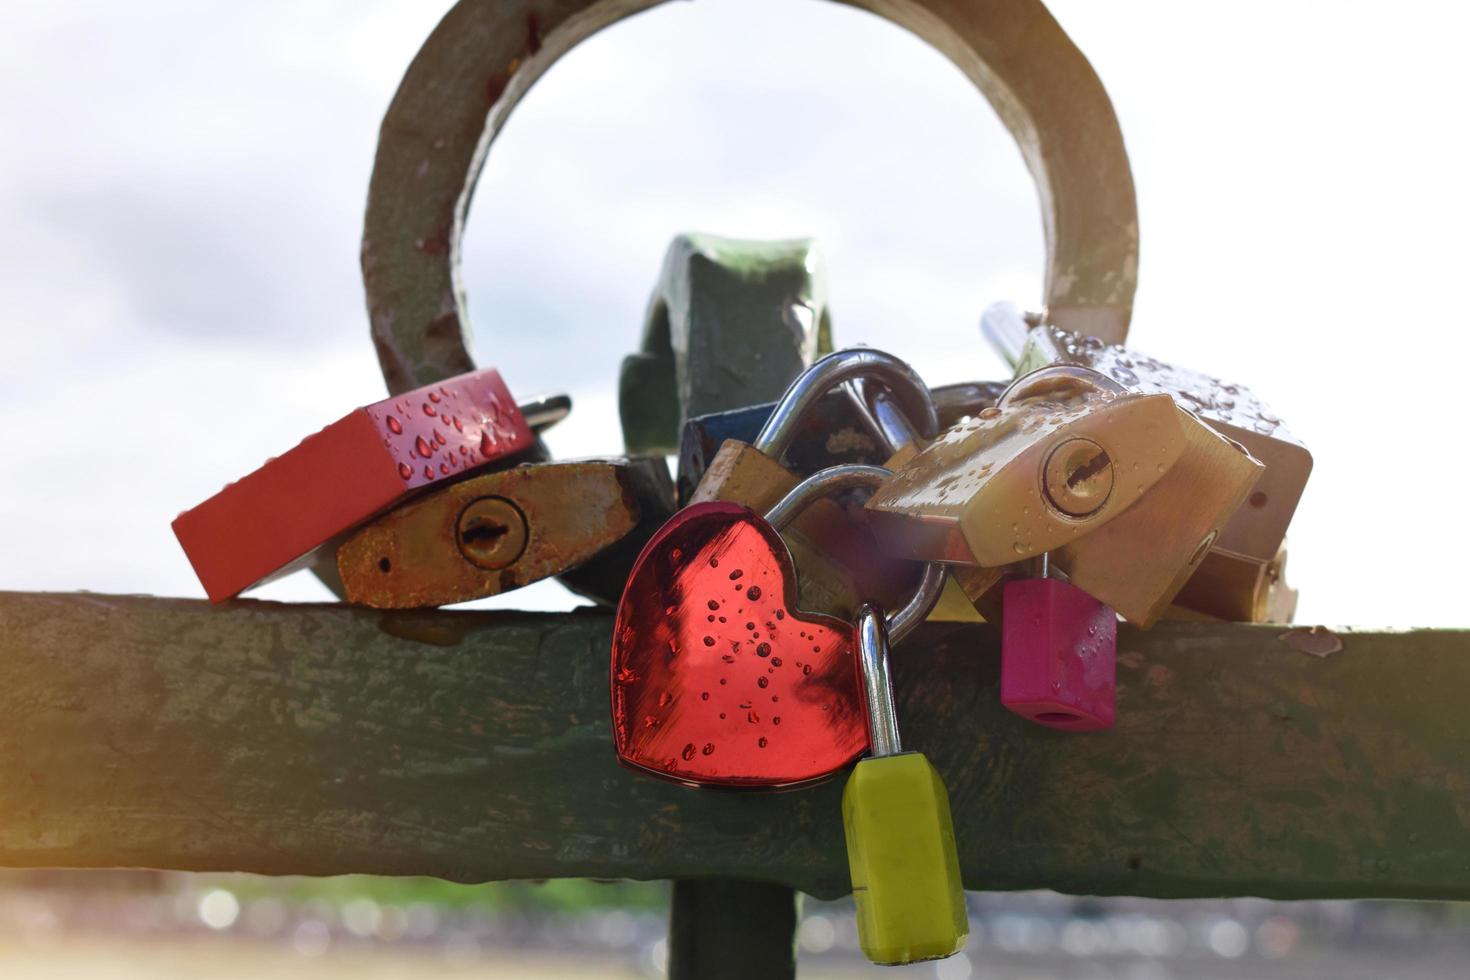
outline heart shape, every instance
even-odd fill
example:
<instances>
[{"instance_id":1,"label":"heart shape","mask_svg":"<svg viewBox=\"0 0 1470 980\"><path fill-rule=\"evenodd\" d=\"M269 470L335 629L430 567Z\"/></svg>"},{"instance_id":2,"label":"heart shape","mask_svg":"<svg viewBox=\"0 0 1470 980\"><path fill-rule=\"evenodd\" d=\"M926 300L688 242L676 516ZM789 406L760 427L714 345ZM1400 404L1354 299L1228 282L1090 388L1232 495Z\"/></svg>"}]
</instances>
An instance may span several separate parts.
<instances>
[{"instance_id":1,"label":"heart shape","mask_svg":"<svg viewBox=\"0 0 1470 980\"><path fill-rule=\"evenodd\" d=\"M693 785L774 788L820 780L844 768L868 747L869 738L852 625L832 617L795 611L795 569L783 540L761 516L735 503L705 502L683 508L650 539L634 565L617 611L611 663L611 696L615 744L620 762L661 777Z\"/></svg>"}]
</instances>

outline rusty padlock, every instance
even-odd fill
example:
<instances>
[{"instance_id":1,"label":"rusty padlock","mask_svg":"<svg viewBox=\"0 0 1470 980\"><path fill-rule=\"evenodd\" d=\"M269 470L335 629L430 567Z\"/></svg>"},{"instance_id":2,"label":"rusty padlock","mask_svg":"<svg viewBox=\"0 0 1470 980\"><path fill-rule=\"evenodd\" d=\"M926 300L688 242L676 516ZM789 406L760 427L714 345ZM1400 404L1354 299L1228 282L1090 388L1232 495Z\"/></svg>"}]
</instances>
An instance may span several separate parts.
<instances>
[{"instance_id":1,"label":"rusty padlock","mask_svg":"<svg viewBox=\"0 0 1470 980\"><path fill-rule=\"evenodd\" d=\"M609 593L620 594L629 568L644 542L672 513L672 487L666 463L660 456L619 459L528 463L452 483L430 495L405 504L353 533L337 550L337 564L348 601L380 608L419 608L461 602L497 594L555 575L571 587L600 600ZM576 570L599 554L602 581L579 578ZM608 561L605 552L619 546L629 553L626 565Z\"/></svg>"}]
</instances>

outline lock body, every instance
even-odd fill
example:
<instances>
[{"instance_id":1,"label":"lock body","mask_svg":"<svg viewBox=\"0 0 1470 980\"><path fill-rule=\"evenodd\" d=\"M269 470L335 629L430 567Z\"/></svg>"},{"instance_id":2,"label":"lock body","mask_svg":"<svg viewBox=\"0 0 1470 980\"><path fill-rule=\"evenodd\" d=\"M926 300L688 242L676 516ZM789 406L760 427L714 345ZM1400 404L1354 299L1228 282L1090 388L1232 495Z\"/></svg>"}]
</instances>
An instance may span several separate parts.
<instances>
[{"instance_id":1,"label":"lock body","mask_svg":"<svg viewBox=\"0 0 1470 980\"><path fill-rule=\"evenodd\" d=\"M644 507L658 508L659 500L641 501L636 488L648 482L640 471L662 471L667 489L667 468L661 459L647 457L634 460L593 460L525 464L452 483L434 493L405 504L353 533L336 552L338 569L348 601L379 608L418 608L461 602L497 594L573 569L627 538L642 521Z\"/></svg>"},{"instance_id":2,"label":"lock body","mask_svg":"<svg viewBox=\"0 0 1470 980\"><path fill-rule=\"evenodd\" d=\"M1092 532L1132 506L1171 468L1184 448L1177 410L1168 395L1130 395L1088 387L1062 385L1004 402L948 429L894 473L893 478L875 492L866 505L881 545L903 557L997 568L1046 552Z\"/></svg>"},{"instance_id":3,"label":"lock body","mask_svg":"<svg viewBox=\"0 0 1470 980\"><path fill-rule=\"evenodd\" d=\"M1002 704L1009 710L1038 724L1066 731L1097 731L1113 727L1115 716L1116 684L1116 616L1112 609L1075 586L1055 579L1022 579L1005 583L1000 692Z\"/></svg>"},{"instance_id":4,"label":"lock body","mask_svg":"<svg viewBox=\"0 0 1470 980\"><path fill-rule=\"evenodd\" d=\"M964 947L969 930L948 796L941 777L923 754L910 752L860 760L847 781L841 802L861 949L872 962L886 965L907 963L950 956Z\"/></svg>"},{"instance_id":5,"label":"lock body","mask_svg":"<svg viewBox=\"0 0 1470 980\"><path fill-rule=\"evenodd\" d=\"M534 435L496 370L486 369L420 388L355 410L178 517L172 527L211 600L217 602L314 562L319 550L335 546L344 533L422 491L479 468L501 464L533 447Z\"/></svg>"}]
</instances>

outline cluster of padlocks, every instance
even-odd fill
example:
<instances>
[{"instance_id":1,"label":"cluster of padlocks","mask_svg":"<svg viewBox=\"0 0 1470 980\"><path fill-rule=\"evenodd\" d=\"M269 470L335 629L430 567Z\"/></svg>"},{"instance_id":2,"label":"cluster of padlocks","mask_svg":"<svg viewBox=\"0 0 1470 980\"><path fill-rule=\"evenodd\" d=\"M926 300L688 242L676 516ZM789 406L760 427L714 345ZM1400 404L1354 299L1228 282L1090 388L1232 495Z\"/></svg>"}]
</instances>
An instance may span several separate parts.
<instances>
[{"instance_id":1,"label":"cluster of padlocks","mask_svg":"<svg viewBox=\"0 0 1470 980\"><path fill-rule=\"evenodd\" d=\"M1017 369L1013 381L929 388L907 363L885 352L858 347L828 354L799 375L778 402L688 420L675 488L663 457L549 462L536 434L570 410L565 398L518 406L494 369L465 374L359 409L178 518L173 526L211 599L221 600L308 564L352 602L380 608L430 607L493 595L551 576L617 610L609 667L613 739L620 762L644 773L696 787L780 789L812 784L852 767L841 804L863 949L874 962L899 963L950 955L963 947L968 929L946 787L923 755L901 750L887 651L926 619L986 619L1002 629L1001 701L1013 712L1043 727L1080 733L1114 726L1117 620L1145 629L1164 617L1289 621L1296 598L1281 579L1284 535L1310 469L1310 457L1248 391L1059 328L1000 304L985 313L985 334Z\"/></svg>"}]
</instances>

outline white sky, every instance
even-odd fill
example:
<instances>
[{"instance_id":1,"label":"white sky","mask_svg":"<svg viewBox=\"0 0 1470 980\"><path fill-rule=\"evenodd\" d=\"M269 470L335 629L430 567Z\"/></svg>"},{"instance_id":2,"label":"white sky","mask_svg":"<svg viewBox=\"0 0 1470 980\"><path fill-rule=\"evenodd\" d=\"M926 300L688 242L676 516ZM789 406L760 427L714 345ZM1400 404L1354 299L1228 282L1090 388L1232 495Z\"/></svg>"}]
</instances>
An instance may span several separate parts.
<instances>
[{"instance_id":1,"label":"white sky","mask_svg":"<svg viewBox=\"0 0 1470 980\"><path fill-rule=\"evenodd\" d=\"M362 207L379 121L402 72L447 2L94 3L6 0L0 14L0 375L9 450L0 499L0 588L203 595L168 527L173 516L383 389L368 337L356 260ZM1464 454L1448 438L1463 418L1459 357L1468 316L1457 291L1467 268L1466 9L1457 4L1313 2L1174 3L1057 1L1050 6L1098 69L1118 108L1139 188L1143 253L1132 344L1149 353L1253 387L1312 449L1318 464L1291 533L1290 581L1302 588L1301 621L1365 625L1465 625L1456 570L1428 556L1459 553L1467 533L1445 490L1465 480ZM498 365L517 394L570 390L578 407L549 441L562 456L619 451L614 392L618 361L638 345L643 307L669 237L686 228L751 238L814 235L826 246L838 344L870 343L911 359L931 384L1002 376L976 328L981 308L999 298L1035 305L1043 273L1035 190L1008 135L958 71L922 43L870 15L811 0L701 0L661 8L610 29L571 53L529 94L490 156L467 235L466 274L481 363ZM528 609L566 605L565 593L547 583L495 601ZM326 593L307 575L259 589L259 597L315 600Z\"/></svg>"}]
</instances>

